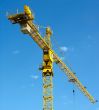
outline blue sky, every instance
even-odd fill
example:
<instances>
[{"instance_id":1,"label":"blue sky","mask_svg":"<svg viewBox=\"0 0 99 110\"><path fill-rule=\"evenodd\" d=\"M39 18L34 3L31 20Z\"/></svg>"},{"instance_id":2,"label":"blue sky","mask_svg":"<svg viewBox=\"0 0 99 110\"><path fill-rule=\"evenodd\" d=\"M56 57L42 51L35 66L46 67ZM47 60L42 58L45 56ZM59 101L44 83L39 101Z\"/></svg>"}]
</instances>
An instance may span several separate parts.
<instances>
[{"instance_id":1,"label":"blue sky","mask_svg":"<svg viewBox=\"0 0 99 110\"><path fill-rule=\"evenodd\" d=\"M49 26L52 28L53 32L52 38L53 48L60 57L64 57L64 62L68 63L76 73L79 79L87 88L92 95L99 101L99 42L99 0L11 0L5 0L0 3L0 44L0 110L38 110L42 110L42 73L38 69L39 65L42 61L42 51L34 41L27 35L21 34L19 25L13 25L7 20L6 13L12 14L16 13L17 8L21 13L23 10L23 6L26 4L30 6L35 16L34 24L35 23L43 27ZM57 65L54 65L54 76L53 80L54 86L54 110L67 110L65 109L74 110L85 110L83 109L92 110L99 110L99 103L94 104L94 105L90 103L87 99L78 89L78 88L69 83L66 75L59 69ZM64 56L60 55L59 47L64 52ZM44 35L44 28L39 30L43 37ZM73 96L72 90L75 89L75 96Z\"/></svg>"}]
</instances>

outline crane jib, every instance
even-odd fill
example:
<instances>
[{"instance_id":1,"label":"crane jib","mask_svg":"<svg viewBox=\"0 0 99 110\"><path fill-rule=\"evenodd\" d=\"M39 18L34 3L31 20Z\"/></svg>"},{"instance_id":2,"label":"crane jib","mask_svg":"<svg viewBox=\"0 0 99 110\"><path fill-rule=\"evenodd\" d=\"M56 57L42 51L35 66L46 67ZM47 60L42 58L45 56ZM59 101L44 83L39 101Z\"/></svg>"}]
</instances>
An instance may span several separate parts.
<instances>
[{"instance_id":1,"label":"crane jib","mask_svg":"<svg viewBox=\"0 0 99 110\"><path fill-rule=\"evenodd\" d=\"M75 75L76 74L72 74L74 73L65 65L67 64L63 64L65 63L59 58L57 54L55 54L55 52L50 48L49 47L42 37L40 35L34 24L31 25L28 21L28 24L35 33L35 34L28 33L30 36L31 34L31 36L36 43L43 49L45 48L43 47L49 48L53 55L53 58L55 62L59 62L56 64L58 64L60 68L64 71L70 80L73 79L74 80L73 83L77 86L78 86L80 90L84 93L84 95L88 97L89 100L93 103L95 103L96 102L92 96L90 95L86 89L87 88L83 88L85 87L83 86Z\"/></svg>"}]
</instances>

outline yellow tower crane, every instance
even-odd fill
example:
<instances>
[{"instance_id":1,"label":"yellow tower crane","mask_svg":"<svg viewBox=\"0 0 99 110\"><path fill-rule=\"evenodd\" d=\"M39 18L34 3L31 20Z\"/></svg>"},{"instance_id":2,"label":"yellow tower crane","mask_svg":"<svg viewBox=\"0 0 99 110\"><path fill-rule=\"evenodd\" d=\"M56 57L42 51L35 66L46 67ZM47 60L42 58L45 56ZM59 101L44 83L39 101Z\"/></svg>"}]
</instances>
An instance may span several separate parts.
<instances>
[{"instance_id":1,"label":"yellow tower crane","mask_svg":"<svg viewBox=\"0 0 99 110\"><path fill-rule=\"evenodd\" d=\"M96 101L90 94L87 90L78 79L76 76L67 66L58 56L51 47L51 43L50 38L52 34L52 32L49 26L48 28L47 26L46 30L46 34L44 38L42 38L39 32L39 31L36 26L32 21L33 19L34 21L34 17L30 9L26 4L24 7L24 12L22 13L9 16L8 17L9 20L14 24L19 23L21 27L21 31L25 34L27 34L31 36L31 37L38 45L43 51L43 61L42 66L38 69L42 70L43 84L43 110L53 110L53 81L52 83L53 75L53 64L54 62L59 66L61 70L63 70L65 74L66 74L69 79L69 81L75 84L83 93L90 101L91 103L95 103Z\"/></svg>"}]
</instances>

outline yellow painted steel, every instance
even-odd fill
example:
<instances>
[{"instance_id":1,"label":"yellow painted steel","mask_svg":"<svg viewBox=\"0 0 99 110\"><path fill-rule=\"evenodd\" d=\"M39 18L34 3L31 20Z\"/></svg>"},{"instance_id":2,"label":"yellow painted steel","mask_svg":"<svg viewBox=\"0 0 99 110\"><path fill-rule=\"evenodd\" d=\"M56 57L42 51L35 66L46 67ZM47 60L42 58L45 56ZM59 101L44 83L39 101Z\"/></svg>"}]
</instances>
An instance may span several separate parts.
<instances>
[{"instance_id":1,"label":"yellow painted steel","mask_svg":"<svg viewBox=\"0 0 99 110\"><path fill-rule=\"evenodd\" d=\"M53 110L53 84L52 77L54 77L50 75L48 76L43 76L43 110Z\"/></svg>"},{"instance_id":2,"label":"yellow painted steel","mask_svg":"<svg viewBox=\"0 0 99 110\"><path fill-rule=\"evenodd\" d=\"M23 28L24 26L24 28L23 32L27 32L31 37L43 51L43 63L42 67L43 77L43 110L53 110L53 96L52 92L53 86L52 80L53 74L53 62L54 62L59 66L62 71L64 71L67 76L71 82L73 82L90 101L90 102L95 103L96 101L90 94L87 90L78 79L76 76L67 66L58 56L53 50L52 51L50 37L52 33L50 27L46 28L46 35L43 39L41 36L37 28L33 22L28 19L26 19L22 20L24 19L21 17L25 15L23 14L20 16L21 15L16 15L8 17L9 20L14 21L11 23L15 22L13 23L19 23L22 27L20 28ZM33 14L30 12L25 12L27 13L26 15ZM27 27L28 24L28 29ZM23 21L25 20L25 22Z\"/></svg>"},{"instance_id":3,"label":"yellow painted steel","mask_svg":"<svg viewBox=\"0 0 99 110\"><path fill-rule=\"evenodd\" d=\"M30 9L26 4L24 7L24 10L25 14L29 15L33 14L32 13Z\"/></svg>"},{"instance_id":4,"label":"yellow painted steel","mask_svg":"<svg viewBox=\"0 0 99 110\"><path fill-rule=\"evenodd\" d=\"M29 18L33 20L34 18L34 16L33 16L31 11L29 7L26 5L24 7L24 12Z\"/></svg>"},{"instance_id":5,"label":"yellow painted steel","mask_svg":"<svg viewBox=\"0 0 99 110\"><path fill-rule=\"evenodd\" d=\"M43 51L43 66L42 64L43 68L42 70L43 74L43 110L53 110L53 82L52 84L53 76L53 61L52 54L50 50L46 48L44 48ZM51 29L50 28L46 28L46 35L44 39L48 46L51 48L50 35L51 37Z\"/></svg>"}]
</instances>

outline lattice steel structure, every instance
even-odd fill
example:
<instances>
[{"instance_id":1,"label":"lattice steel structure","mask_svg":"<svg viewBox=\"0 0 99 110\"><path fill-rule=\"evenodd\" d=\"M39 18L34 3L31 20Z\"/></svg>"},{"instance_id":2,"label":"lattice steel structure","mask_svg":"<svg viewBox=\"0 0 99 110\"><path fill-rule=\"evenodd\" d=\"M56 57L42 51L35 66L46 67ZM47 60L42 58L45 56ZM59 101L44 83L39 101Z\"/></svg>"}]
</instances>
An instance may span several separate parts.
<instances>
[{"instance_id":1,"label":"lattice steel structure","mask_svg":"<svg viewBox=\"0 0 99 110\"><path fill-rule=\"evenodd\" d=\"M74 83L83 93L92 103L95 103L96 101L90 94L87 90L85 86L81 85L83 84L81 83L73 72L73 71L69 69L65 63L60 59L56 53L52 50L51 46L50 37L52 33L49 27L47 28L46 29L46 35L43 39L41 36L37 27L32 21L33 19L34 21L34 16L33 16L31 11L28 6L25 6L24 8L24 12L22 13L9 16L8 17L9 20L14 24L19 23L21 27L21 31L25 34L27 34L31 36L31 37L38 45L43 51L43 61L42 66L38 69L42 70L43 82L43 110L53 110L53 84L52 80L53 76L53 63L54 61L67 76L68 77L70 82Z\"/></svg>"},{"instance_id":2,"label":"lattice steel structure","mask_svg":"<svg viewBox=\"0 0 99 110\"><path fill-rule=\"evenodd\" d=\"M46 48L44 48L43 51L43 63L41 68L40 69L42 70L43 74L43 109L46 110L53 110L53 81L52 83L53 79L53 59L52 54L50 50ZM46 29L46 37L45 35L44 40L51 49L51 43L50 38L52 33L50 28L48 26Z\"/></svg>"}]
</instances>

